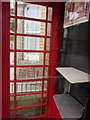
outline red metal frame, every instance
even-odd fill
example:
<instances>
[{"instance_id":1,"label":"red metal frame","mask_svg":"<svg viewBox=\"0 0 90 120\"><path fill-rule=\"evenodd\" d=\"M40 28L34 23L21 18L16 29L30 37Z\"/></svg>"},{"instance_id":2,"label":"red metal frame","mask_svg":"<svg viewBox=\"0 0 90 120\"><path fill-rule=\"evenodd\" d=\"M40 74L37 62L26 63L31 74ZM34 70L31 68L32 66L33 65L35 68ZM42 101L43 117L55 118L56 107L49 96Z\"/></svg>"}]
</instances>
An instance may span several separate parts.
<instances>
[{"instance_id":1,"label":"red metal frame","mask_svg":"<svg viewBox=\"0 0 90 120\"><path fill-rule=\"evenodd\" d=\"M1 70L0 75L0 99L1 97L0 102L0 107L1 105L0 110L0 120L2 117L2 59L0 59L0 72ZM0 58L2 58L2 2L0 2L0 29L1 27L0 32Z\"/></svg>"},{"instance_id":2,"label":"red metal frame","mask_svg":"<svg viewBox=\"0 0 90 120\"><path fill-rule=\"evenodd\" d=\"M45 81L44 77L45 67L50 67L49 65L45 65L45 63L46 53L50 53L50 51L46 51L46 38L50 38L50 36L47 36L47 23L53 23L50 21L48 21L48 7L46 7L46 20L36 19L32 18L22 17L17 16L17 1L15 4L15 16L10 16L10 18L15 18L15 31L14 33L10 33L10 35L14 35L15 37L14 50L9 50L11 51L9 52L13 51L15 53L14 56L14 65L10 65L10 67L14 67L14 82L13 81L9 81L14 83L14 93L15 94L9 96L14 96L14 107L13 107L9 109L14 109L14 118L16 118L16 109L28 108L38 106L40 106L40 117L42 117L42 107L43 105L47 105L47 101L46 103L43 103L43 96L44 93L48 93L48 91L44 91L44 81ZM24 67L22 68L27 67L43 67L43 71L42 86L42 92L28 93L16 94L16 84L18 81L16 79L16 67ZM45 32L45 36L38 35L34 35L22 34L17 33L17 19L30 20L44 22L46 23ZM17 35L28 36L37 37L41 37L45 38L44 43L44 49L43 51L39 50L18 50L16 47L16 39ZM17 65L16 62L16 52L37 52L41 53L40 52L44 53L44 58L43 65ZM32 95L35 94L40 94L42 95L41 98L41 103L38 105L26 106L16 107L16 96L27 95ZM24 80L27 81L28 83L28 80ZM23 79L22 81L24 82Z\"/></svg>"},{"instance_id":3,"label":"red metal frame","mask_svg":"<svg viewBox=\"0 0 90 120\"><path fill-rule=\"evenodd\" d=\"M52 23L53 22L48 20L49 19L44 20L40 19L32 18L27 17L17 16L17 19L21 19L28 20L36 21L43 22L47 22L48 21L48 23ZM10 18L15 18L15 16L10 16Z\"/></svg>"},{"instance_id":4,"label":"red metal frame","mask_svg":"<svg viewBox=\"0 0 90 120\"><path fill-rule=\"evenodd\" d=\"M3 70L2 75L2 87L3 85L2 94L2 102L3 100L2 109L2 118L9 118L10 111L9 108L10 103L9 96L9 77L10 79L9 64L10 64L9 61L9 44L10 46L9 42L10 44L9 37L10 24L9 21L9 11L10 11L9 7L9 3L2 2L2 72Z\"/></svg>"},{"instance_id":5,"label":"red metal frame","mask_svg":"<svg viewBox=\"0 0 90 120\"><path fill-rule=\"evenodd\" d=\"M16 109L20 109L30 107L41 106L40 112L40 116L30 117L33 118L42 118L46 116L47 115L49 117L53 114L51 109L53 104L52 101L54 93L54 80L53 76L55 76L55 71L57 57L57 50L55 51L56 48L58 48L59 33L59 29L57 29L60 25L60 10L60 4L56 3L53 3L53 5L50 3L37 3L43 5L43 4L48 8L50 5L53 9L53 20L51 21L44 20L32 19L21 17L17 17L17 9L16 10L15 15L15 17L9 15L9 11L10 11L9 7L9 3L3 3L3 52L1 52L7 56L3 56L3 71L6 71L3 74L3 104L3 118L9 118L10 112L10 110L8 109L14 109L14 118L16 118ZM26 82L31 81L30 79L26 80L16 80L16 67L47 67L49 68L49 72L48 75L53 77L51 78L44 79L46 78L34 80L32 81L36 81L40 80L43 81L42 87L42 91L40 92L21 94L16 94L16 82ZM17 18L22 19L34 20L35 21L46 22L46 28L47 28L47 22L52 24L52 29L51 27L52 32L51 36L46 36L47 29L46 29L45 34L46 35L33 35L17 33L16 28L17 30L17 26L15 26L15 33L9 33L10 27L10 26L9 22L10 18L15 18L15 23L17 23ZM44 49L43 51L39 50L36 51L32 50L17 50L16 47L16 36L23 36L40 37L45 38ZM43 65L16 65L16 52L40 52L44 53L44 60ZM37 105L29 106L16 107L16 96L26 95L30 95L31 94L42 94L41 104ZM15 35L15 41L14 48L16 49L12 50L10 50L9 45L10 45L10 41L9 36L11 35ZM9 79L10 77L9 73L10 75L9 69L10 67L14 67L15 68L14 73L14 81L10 81ZM50 51L46 51L46 45L45 47L46 42L46 38L50 38L51 40L51 49ZM15 53L14 56L14 65L10 65L9 60L10 62L9 53L12 51ZM9 86L10 82L13 82L14 84L14 94L12 95L8 94L10 93L9 88L10 90ZM10 105L9 95L10 96L14 96L14 108L9 108ZM45 65L45 59L46 53L50 53L50 57L49 65ZM47 91L43 91L44 85L44 81L47 80L48 80L48 89ZM44 103L42 102L43 98L43 93L47 93L47 98L46 103ZM46 110L45 115L42 115L42 106L45 105L47 106ZM52 64L50 61L52 61L56 63L54 64ZM16 2L16 9L17 8L17 3ZM46 16L48 16L48 12L47 12ZM44 70L43 72L43 77L44 75Z\"/></svg>"},{"instance_id":6,"label":"red metal frame","mask_svg":"<svg viewBox=\"0 0 90 120\"><path fill-rule=\"evenodd\" d=\"M57 109L57 108L54 102L53 97L55 95L54 90L55 84L54 80L55 80L54 76L56 76L56 65L58 53L58 42L60 39L60 27L61 23L60 19L61 21L60 17L61 3L55 3L54 7L52 8L54 9L53 12L53 17L52 24L53 22L52 26L51 41L52 39L51 44L51 45L50 49L51 47L51 52L50 61L53 61L51 62L50 63L50 68L49 75L52 77L48 80L50 81L48 87L49 91L48 98L49 99L48 103L47 118L61 118L61 117L58 110Z\"/></svg>"},{"instance_id":7,"label":"red metal frame","mask_svg":"<svg viewBox=\"0 0 90 120\"><path fill-rule=\"evenodd\" d=\"M27 34L17 33L17 36L25 36L36 37L40 37L44 38L46 36L44 35L35 35ZM10 35L15 35L15 33L10 33ZM48 36L46 37L50 38L52 37Z\"/></svg>"}]
</instances>

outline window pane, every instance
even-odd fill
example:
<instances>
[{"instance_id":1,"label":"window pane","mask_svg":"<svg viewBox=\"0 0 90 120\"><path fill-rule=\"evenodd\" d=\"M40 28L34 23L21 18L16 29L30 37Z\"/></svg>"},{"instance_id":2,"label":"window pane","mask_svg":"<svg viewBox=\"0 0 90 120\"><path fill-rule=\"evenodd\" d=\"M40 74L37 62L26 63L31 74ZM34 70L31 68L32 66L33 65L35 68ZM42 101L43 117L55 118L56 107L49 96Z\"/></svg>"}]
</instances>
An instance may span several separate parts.
<instances>
[{"instance_id":1,"label":"window pane","mask_svg":"<svg viewBox=\"0 0 90 120\"><path fill-rule=\"evenodd\" d=\"M17 82L16 87L17 91L16 89L17 94L22 93L26 93L37 92L42 91L42 81L34 81L32 82Z\"/></svg>"},{"instance_id":2,"label":"window pane","mask_svg":"<svg viewBox=\"0 0 90 120\"><path fill-rule=\"evenodd\" d=\"M14 52L10 52L10 65L14 65Z\"/></svg>"},{"instance_id":3,"label":"window pane","mask_svg":"<svg viewBox=\"0 0 90 120\"><path fill-rule=\"evenodd\" d=\"M49 53L46 53L46 57L45 62L46 65L49 65Z\"/></svg>"},{"instance_id":4,"label":"window pane","mask_svg":"<svg viewBox=\"0 0 90 120\"><path fill-rule=\"evenodd\" d=\"M48 23L47 26L47 36L51 36L51 23Z\"/></svg>"},{"instance_id":5,"label":"window pane","mask_svg":"<svg viewBox=\"0 0 90 120\"><path fill-rule=\"evenodd\" d=\"M46 7L39 5L31 4L22 2L18 2L17 7L17 15L20 16L32 18L41 19L46 19Z\"/></svg>"},{"instance_id":6,"label":"window pane","mask_svg":"<svg viewBox=\"0 0 90 120\"><path fill-rule=\"evenodd\" d=\"M14 107L14 97L12 96L10 96L10 107Z\"/></svg>"},{"instance_id":7,"label":"window pane","mask_svg":"<svg viewBox=\"0 0 90 120\"><path fill-rule=\"evenodd\" d=\"M48 7L48 20L51 21L52 19L52 8L50 7Z\"/></svg>"},{"instance_id":8,"label":"window pane","mask_svg":"<svg viewBox=\"0 0 90 120\"><path fill-rule=\"evenodd\" d=\"M45 23L43 22L39 22L30 20L26 20L18 19L17 22L17 33L31 34L36 35L45 35Z\"/></svg>"},{"instance_id":9,"label":"window pane","mask_svg":"<svg viewBox=\"0 0 90 120\"><path fill-rule=\"evenodd\" d=\"M47 95L45 92L43 95L43 103L46 103L46 99Z\"/></svg>"},{"instance_id":10,"label":"window pane","mask_svg":"<svg viewBox=\"0 0 90 120\"><path fill-rule=\"evenodd\" d=\"M45 67L44 73L44 77L47 78L48 78L48 67Z\"/></svg>"},{"instance_id":11,"label":"window pane","mask_svg":"<svg viewBox=\"0 0 90 120\"><path fill-rule=\"evenodd\" d=\"M31 50L44 50L44 38L32 37L21 36L17 36L17 49Z\"/></svg>"},{"instance_id":12,"label":"window pane","mask_svg":"<svg viewBox=\"0 0 90 120\"><path fill-rule=\"evenodd\" d=\"M28 106L38 104L40 104L41 94L33 94L35 95L31 95L17 96L16 99L16 103L17 107L22 106Z\"/></svg>"},{"instance_id":13,"label":"window pane","mask_svg":"<svg viewBox=\"0 0 90 120\"><path fill-rule=\"evenodd\" d=\"M45 80L44 83L44 91L47 91L47 82L49 81Z\"/></svg>"},{"instance_id":14,"label":"window pane","mask_svg":"<svg viewBox=\"0 0 90 120\"><path fill-rule=\"evenodd\" d=\"M15 114L17 114L17 118L25 118L29 117L38 116L40 115L40 107L31 107L33 108L29 108L17 109L17 113Z\"/></svg>"},{"instance_id":15,"label":"window pane","mask_svg":"<svg viewBox=\"0 0 90 120\"><path fill-rule=\"evenodd\" d=\"M10 110L10 118L14 118L14 110Z\"/></svg>"},{"instance_id":16,"label":"window pane","mask_svg":"<svg viewBox=\"0 0 90 120\"><path fill-rule=\"evenodd\" d=\"M10 94L13 94L14 92L14 83L12 81L10 84Z\"/></svg>"},{"instance_id":17,"label":"window pane","mask_svg":"<svg viewBox=\"0 0 90 120\"><path fill-rule=\"evenodd\" d=\"M15 2L12 0L12 2L10 2L10 15L13 16L15 15Z\"/></svg>"},{"instance_id":18,"label":"window pane","mask_svg":"<svg viewBox=\"0 0 90 120\"><path fill-rule=\"evenodd\" d=\"M35 67L37 68L33 67L18 67L20 68L16 68L16 76L17 80L18 80L22 79L20 80L27 79L38 79L43 77L43 68L41 67Z\"/></svg>"},{"instance_id":19,"label":"window pane","mask_svg":"<svg viewBox=\"0 0 90 120\"><path fill-rule=\"evenodd\" d=\"M11 67L10 70L10 80L14 80L14 67Z\"/></svg>"},{"instance_id":20,"label":"window pane","mask_svg":"<svg viewBox=\"0 0 90 120\"><path fill-rule=\"evenodd\" d=\"M30 52L17 52L17 65L43 65L44 53L40 53Z\"/></svg>"},{"instance_id":21,"label":"window pane","mask_svg":"<svg viewBox=\"0 0 90 120\"><path fill-rule=\"evenodd\" d=\"M50 49L50 38L47 38L46 41L46 50L49 51Z\"/></svg>"},{"instance_id":22,"label":"window pane","mask_svg":"<svg viewBox=\"0 0 90 120\"><path fill-rule=\"evenodd\" d=\"M14 49L14 35L10 35L10 49Z\"/></svg>"},{"instance_id":23,"label":"window pane","mask_svg":"<svg viewBox=\"0 0 90 120\"><path fill-rule=\"evenodd\" d=\"M10 33L14 33L15 31L15 19L14 18L10 18Z\"/></svg>"},{"instance_id":24,"label":"window pane","mask_svg":"<svg viewBox=\"0 0 90 120\"><path fill-rule=\"evenodd\" d=\"M46 108L46 106L42 106L42 114L45 114Z\"/></svg>"}]
</instances>

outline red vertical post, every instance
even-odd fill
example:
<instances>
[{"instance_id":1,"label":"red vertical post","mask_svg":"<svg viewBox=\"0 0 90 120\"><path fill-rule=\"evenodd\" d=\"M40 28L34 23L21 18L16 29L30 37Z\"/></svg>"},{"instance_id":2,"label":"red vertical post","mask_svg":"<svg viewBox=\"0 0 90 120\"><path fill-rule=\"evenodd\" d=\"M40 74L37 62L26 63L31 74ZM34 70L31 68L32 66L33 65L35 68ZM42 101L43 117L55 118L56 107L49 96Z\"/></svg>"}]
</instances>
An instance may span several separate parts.
<instances>
[{"instance_id":1,"label":"red vertical post","mask_svg":"<svg viewBox=\"0 0 90 120\"><path fill-rule=\"evenodd\" d=\"M51 48L52 50L50 60L50 71L49 75L51 76L50 80L49 89L49 96L48 100L49 98L48 107L48 113L47 117L52 118L59 117L60 119L60 116L55 104L53 99L54 93L54 86L55 86L54 82L55 78L54 78L56 75L56 66L58 51L58 42L60 38L60 26L61 22L60 19L60 15L61 3L55 3L54 7L53 8L53 13L52 28L51 43Z\"/></svg>"},{"instance_id":2,"label":"red vertical post","mask_svg":"<svg viewBox=\"0 0 90 120\"><path fill-rule=\"evenodd\" d=\"M9 113L9 103L10 105L9 98L9 77L10 79L9 75L10 77L9 68L9 58L10 60L9 55L9 45L10 47L9 40L9 32L10 28L9 19L9 10L10 12L9 7L9 2L2 2L2 26L3 24L2 29L2 102L3 100L2 107L2 118L7 119L5 118L10 118Z\"/></svg>"},{"instance_id":3,"label":"red vertical post","mask_svg":"<svg viewBox=\"0 0 90 120\"><path fill-rule=\"evenodd\" d=\"M0 120L2 117L2 2L0 2L0 29L1 27L0 32Z\"/></svg>"}]
</instances>

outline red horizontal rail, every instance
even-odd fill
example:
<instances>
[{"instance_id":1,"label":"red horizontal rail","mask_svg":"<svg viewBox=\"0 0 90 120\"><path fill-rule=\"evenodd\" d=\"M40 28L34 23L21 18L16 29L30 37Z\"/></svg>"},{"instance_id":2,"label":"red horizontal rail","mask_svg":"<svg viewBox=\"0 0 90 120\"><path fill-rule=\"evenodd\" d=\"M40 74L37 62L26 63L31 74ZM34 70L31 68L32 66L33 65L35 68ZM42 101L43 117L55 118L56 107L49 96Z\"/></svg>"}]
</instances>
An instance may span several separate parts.
<instances>
[{"instance_id":1,"label":"red horizontal rail","mask_svg":"<svg viewBox=\"0 0 90 120\"><path fill-rule=\"evenodd\" d=\"M45 51L41 50L25 50L21 49L23 50L19 49L15 50L14 49L10 49L11 52L34 52L45 53L45 52L50 53L50 51L47 51L43 50Z\"/></svg>"},{"instance_id":2,"label":"red horizontal rail","mask_svg":"<svg viewBox=\"0 0 90 120\"><path fill-rule=\"evenodd\" d=\"M26 93L19 94L13 95L15 94L11 94L8 96L21 96L28 95L39 94L48 93L48 91L42 91L44 92L40 91L42 92L38 92Z\"/></svg>"},{"instance_id":3,"label":"red horizontal rail","mask_svg":"<svg viewBox=\"0 0 90 120\"><path fill-rule=\"evenodd\" d=\"M57 51L55 52L59 51L57 50L50 49L49 51L45 50L29 50L19 49L13 50L15 49L10 49L11 52L15 52L13 51L18 52L46 52L51 53L51 51Z\"/></svg>"},{"instance_id":4,"label":"red horizontal rail","mask_svg":"<svg viewBox=\"0 0 90 120\"><path fill-rule=\"evenodd\" d=\"M10 33L10 35L14 35L21 36L25 36L29 37L27 36L32 37L38 37L44 38L48 37L46 38L51 38L51 36L39 35L26 34L18 33Z\"/></svg>"},{"instance_id":5,"label":"red horizontal rail","mask_svg":"<svg viewBox=\"0 0 90 120\"><path fill-rule=\"evenodd\" d=\"M13 66L15 65L10 65L10 67L49 67L49 65L19 65Z\"/></svg>"},{"instance_id":6,"label":"red horizontal rail","mask_svg":"<svg viewBox=\"0 0 90 120\"><path fill-rule=\"evenodd\" d=\"M25 106L15 107L17 108L12 107L9 109L18 109L29 108L41 106L41 105L42 104L37 104L35 105ZM46 103L43 103L42 105L46 105Z\"/></svg>"},{"instance_id":7,"label":"red horizontal rail","mask_svg":"<svg viewBox=\"0 0 90 120\"><path fill-rule=\"evenodd\" d=\"M48 80L46 81L50 80L48 79L43 78L37 79L33 78L35 79L22 80L18 80L14 81L15 80L11 81L9 81L14 83L17 82L31 82L37 81L41 81L45 80L43 81Z\"/></svg>"},{"instance_id":8,"label":"red horizontal rail","mask_svg":"<svg viewBox=\"0 0 90 120\"><path fill-rule=\"evenodd\" d=\"M15 16L17 17L14 16L10 16L10 18L14 18L26 20L38 21L39 22L46 22L44 23L49 22L47 23L52 23L52 21L49 21L41 19L32 18L20 16Z\"/></svg>"}]
</instances>

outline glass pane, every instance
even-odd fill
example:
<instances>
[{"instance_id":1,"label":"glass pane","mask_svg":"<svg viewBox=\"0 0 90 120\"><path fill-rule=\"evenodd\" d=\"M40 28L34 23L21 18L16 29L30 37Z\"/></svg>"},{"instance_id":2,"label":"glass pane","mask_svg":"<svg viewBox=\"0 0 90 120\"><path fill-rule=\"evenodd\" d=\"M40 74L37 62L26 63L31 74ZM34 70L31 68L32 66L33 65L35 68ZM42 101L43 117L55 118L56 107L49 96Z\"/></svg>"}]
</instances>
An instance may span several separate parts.
<instances>
[{"instance_id":1,"label":"glass pane","mask_svg":"<svg viewBox=\"0 0 90 120\"><path fill-rule=\"evenodd\" d=\"M46 57L45 62L46 65L49 65L49 53L46 53Z\"/></svg>"},{"instance_id":2,"label":"glass pane","mask_svg":"<svg viewBox=\"0 0 90 120\"><path fill-rule=\"evenodd\" d=\"M10 84L10 94L13 94L14 92L14 83L12 81Z\"/></svg>"},{"instance_id":3,"label":"glass pane","mask_svg":"<svg viewBox=\"0 0 90 120\"><path fill-rule=\"evenodd\" d=\"M47 38L46 41L46 50L49 51L50 49L50 38Z\"/></svg>"},{"instance_id":4,"label":"glass pane","mask_svg":"<svg viewBox=\"0 0 90 120\"><path fill-rule=\"evenodd\" d=\"M42 114L45 114L46 106L42 106Z\"/></svg>"},{"instance_id":5,"label":"glass pane","mask_svg":"<svg viewBox=\"0 0 90 120\"><path fill-rule=\"evenodd\" d=\"M44 73L44 77L47 78L48 78L48 67L45 67Z\"/></svg>"},{"instance_id":6,"label":"glass pane","mask_svg":"<svg viewBox=\"0 0 90 120\"><path fill-rule=\"evenodd\" d=\"M44 91L48 90L47 89L47 82L49 81L45 80L44 83Z\"/></svg>"},{"instance_id":7,"label":"glass pane","mask_svg":"<svg viewBox=\"0 0 90 120\"><path fill-rule=\"evenodd\" d=\"M17 33L31 34L36 35L45 35L45 23L43 22L34 21L30 20L26 20L18 19L17 22Z\"/></svg>"},{"instance_id":8,"label":"glass pane","mask_svg":"<svg viewBox=\"0 0 90 120\"><path fill-rule=\"evenodd\" d=\"M46 7L39 5L31 4L22 2L18 2L17 7L17 15L20 16L32 18L41 19L46 19Z\"/></svg>"},{"instance_id":9,"label":"glass pane","mask_svg":"<svg viewBox=\"0 0 90 120\"><path fill-rule=\"evenodd\" d=\"M40 107L31 107L33 108L29 108L17 109L17 113L15 114L17 114L17 118L25 118L29 117L38 116L40 115Z\"/></svg>"},{"instance_id":10,"label":"glass pane","mask_svg":"<svg viewBox=\"0 0 90 120\"><path fill-rule=\"evenodd\" d=\"M50 36L51 34L51 23L48 23L47 26L47 36Z\"/></svg>"},{"instance_id":11,"label":"glass pane","mask_svg":"<svg viewBox=\"0 0 90 120\"><path fill-rule=\"evenodd\" d=\"M10 110L10 118L14 118L14 110Z\"/></svg>"},{"instance_id":12,"label":"glass pane","mask_svg":"<svg viewBox=\"0 0 90 120\"><path fill-rule=\"evenodd\" d=\"M17 80L21 80L20 79L22 80L25 79L38 79L43 77L43 67L35 67L37 68L33 67L20 67L16 68L16 76Z\"/></svg>"},{"instance_id":13,"label":"glass pane","mask_svg":"<svg viewBox=\"0 0 90 120\"><path fill-rule=\"evenodd\" d=\"M15 2L12 0L10 3L10 15L13 16L15 15Z\"/></svg>"},{"instance_id":14,"label":"glass pane","mask_svg":"<svg viewBox=\"0 0 90 120\"><path fill-rule=\"evenodd\" d=\"M30 52L31 53L27 52L17 52L17 65L43 65L44 53L40 53Z\"/></svg>"},{"instance_id":15,"label":"glass pane","mask_svg":"<svg viewBox=\"0 0 90 120\"><path fill-rule=\"evenodd\" d=\"M14 35L10 35L10 49L14 49Z\"/></svg>"},{"instance_id":16,"label":"glass pane","mask_svg":"<svg viewBox=\"0 0 90 120\"><path fill-rule=\"evenodd\" d=\"M10 52L10 65L14 65L14 52Z\"/></svg>"},{"instance_id":17,"label":"glass pane","mask_svg":"<svg viewBox=\"0 0 90 120\"><path fill-rule=\"evenodd\" d=\"M46 99L47 95L45 92L43 95L43 103L46 103Z\"/></svg>"},{"instance_id":18,"label":"glass pane","mask_svg":"<svg viewBox=\"0 0 90 120\"><path fill-rule=\"evenodd\" d=\"M14 97L12 96L10 96L10 107L14 107Z\"/></svg>"},{"instance_id":19,"label":"glass pane","mask_svg":"<svg viewBox=\"0 0 90 120\"><path fill-rule=\"evenodd\" d=\"M31 95L17 96L16 99L16 105L17 107L22 106L28 106L38 104L40 104L41 94L33 94L35 95Z\"/></svg>"},{"instance_id":20,"label":"glass pane","mask_svg":"<svg viewBox=\"0 0 90 120\"><path fill-rule=\"evenodd\" d=\"M48 7L48 20L51 21L52 19L52 8L50 7Z\"/></svg>"},{"instance_id":21,"label":"glass pane","mask_svg":"<svg viewBox=\"0 0 90 120\"><path fill-rule=\"evenodd\" d=\"M15 31L15 19L14 18L10 18L10 33L14 33Z\"/></svg>"},{"instance_id":22,"label":"glass pane","mask_svg":"<svg viewBox=\"0 0 90 120\"><path fill-rule=\"evenodd\" d=\"M35 81L31 82L17 82L16 86L16 90L17 94L22 93L26 93L30 92L28 93L35 92L42 91L42 81Z\"/></svg>"},{"instance_id":23,"label":"glass pane","mask_svg":"<svg viewBox=\"0 0 90 120\"><path fill-rule=\"evenodd\" d=\"M10 70L10 80L14 80L14 67L11 67Z\"/></svg>"},{"instance_id":24,"label":"glass pane","mask_svg":"<svg viewBox=\"0 0 90 120\"><path fill-rule=\"evenodd\" d=\"M44 38L32 37L21 36L17 36L17 49L31 50L44 50Z\"/></svg>"}]
</instances>

